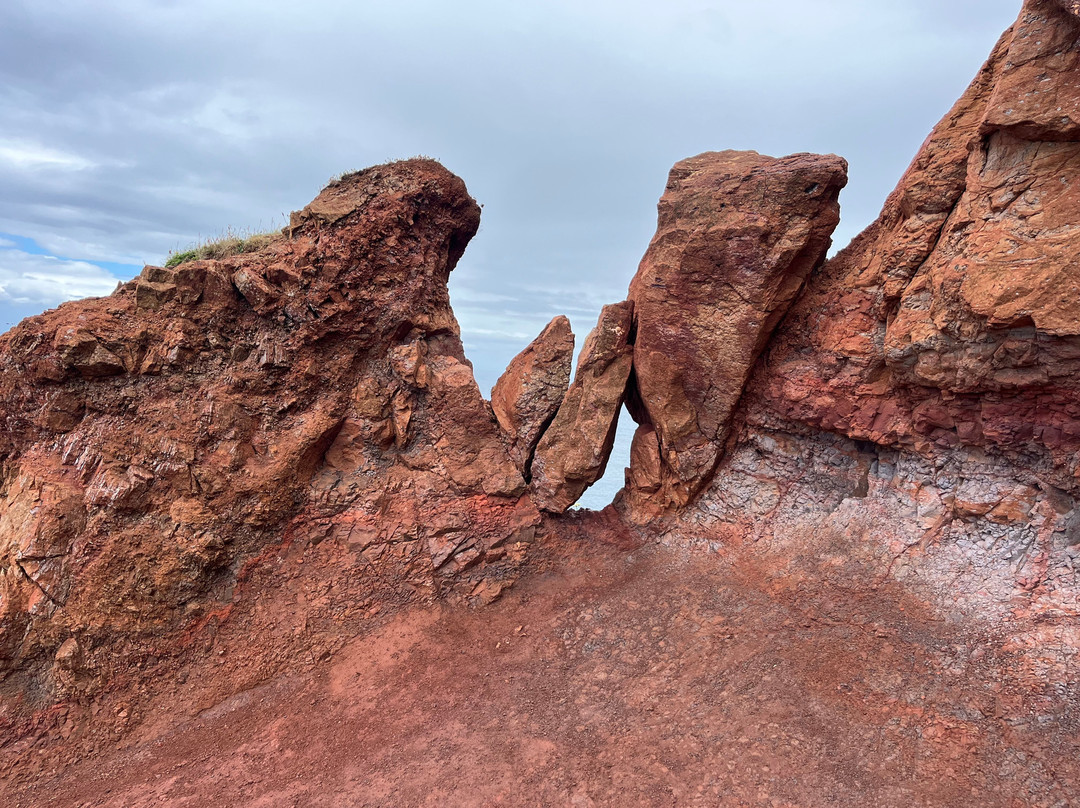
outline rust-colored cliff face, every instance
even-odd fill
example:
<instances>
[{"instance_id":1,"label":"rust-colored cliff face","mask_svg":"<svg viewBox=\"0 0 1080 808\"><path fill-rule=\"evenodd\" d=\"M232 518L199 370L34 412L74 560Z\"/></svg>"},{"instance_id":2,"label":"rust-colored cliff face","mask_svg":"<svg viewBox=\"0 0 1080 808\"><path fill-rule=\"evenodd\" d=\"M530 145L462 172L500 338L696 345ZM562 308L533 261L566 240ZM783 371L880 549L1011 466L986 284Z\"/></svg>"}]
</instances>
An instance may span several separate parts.
<instances>
[{"instance_id":1,"label":"rust-colored cliff face","mask_svg":"<svg viewBox=\"0 0 1080 808\"><path fill-rule=\"evenodd\" d=\"M570 378L574 334L560 316L512 361L486 403L476 387L449 303L445 282L479 223L479 209L459 179L427 159L378 166L331 183L262 253L146 270L109 297L63 305L0 336L0 795L14 804L324 804L328 795L362 804L637 804L1051 806L1078 804L1080 776L1075 658L1080 647L1080 7L1071 0L1028 0L968 90L930 135L875 222L844 251L825 261L847 165L837 156L710 152L676 164L659 207L658 229L623 302L605 306ZM601 513L566 511L605 470L623 403L637 422L624 491ZM530 572L513 597L493 602Z\"/></svg>"},{"instance_id":2,"label":"rust-colored cliff face","mask_svg":"<svg viewBox=\"0 0 1080 808\"><path fill-rule=\"evenodd\" d=\"M1054 2L1029 3L1014 29L1006 34L971 87L933 133L887 202L879 220L814 278L768 353L769 374L759 374L762 397L776 414L855 438L927 454L937 449L983 445L1006 452L1032 452L1043 458L1060 486L1073 487L1080 427L1076 399L1080 321L1080 282L1075 257L1080 246L1080 150L1076 120L1080 108L1078 20Z\"/></svg>"},{"instance_id":3,"label":"rust-colored cliff face","mask_svg":"<svg viewBox=\"0 0 1080 808\"><path fill-rule=\"evenodd\" d=\"M56 680L90 684L108 674L127 645L188 628L226 604L245 561L292 534L336 541L356 560L419 592L435 590L436 580L484 559L496 545L528 535L537 516L464 357L446 289L447 277L479 224L479 209L460 180L432 161L408 161L353 174L333 184L291 220L290 233L259 254L182 265L173 270L151 267L110 297L74 303L26 321L0 339L0 664L5 670L55 666Z\"/></svg>"},{"instance_id":4,"label":"rust-colored cliff face","mask_svg":"<svg viewBox=\"0 0 1080 808\"><path fill-rule=\"evenodd\" d=\"M792 554L819 553L824 544L920 591L936 603L987 614L1039 613L1050 623L1064 619L1077 606L1074 560L1080 531L1080 285L1080 141L1077 124L1080 71L1080 18L1069 3L1032 0L1000 41L967 92L932 132L875 223L810 278L753 370L735 413L733 431L714 479L695 504L655 529L719 542L761 537ZM623 509L644 522L658 515L657 503L634 498L633 489L655 463L636 450Z\"/></svg>"}]
</instances>

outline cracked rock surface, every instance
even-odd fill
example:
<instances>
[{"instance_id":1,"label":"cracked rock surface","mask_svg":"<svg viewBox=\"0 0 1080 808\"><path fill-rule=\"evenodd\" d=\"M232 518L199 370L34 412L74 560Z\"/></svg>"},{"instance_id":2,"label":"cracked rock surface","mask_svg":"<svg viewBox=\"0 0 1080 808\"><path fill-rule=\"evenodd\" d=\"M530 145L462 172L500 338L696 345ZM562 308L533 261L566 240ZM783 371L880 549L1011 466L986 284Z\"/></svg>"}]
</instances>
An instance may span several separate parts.
<instances>
[{"instance_id":1,"label":"cracked rock surface","mask_svg":"<svg viewBox=\"0 0 1080 808\"><path fill-rule=\"evenodd\" d=\"M835 156L711 152L676 164L659 207L658 229L624 302L604 307L570 381L570 323L558 317L514 360L486 403L463 353L445 283L480 220L462 181L431 160L404 161L344 176L292 217L288 230L258 253L146 270L109 297L66 304L0 335L0 804L17 806L270 805L835 805L1064 808L1080 803L1080 623L1080 114L1080 10L1073 0L1028 0L967 91L931 134L874 223L835 258L824 261L846 166ZM624 491L600 513L571 507L605 469L622 405L638 421Z\"/></svg>"}]
</instances>

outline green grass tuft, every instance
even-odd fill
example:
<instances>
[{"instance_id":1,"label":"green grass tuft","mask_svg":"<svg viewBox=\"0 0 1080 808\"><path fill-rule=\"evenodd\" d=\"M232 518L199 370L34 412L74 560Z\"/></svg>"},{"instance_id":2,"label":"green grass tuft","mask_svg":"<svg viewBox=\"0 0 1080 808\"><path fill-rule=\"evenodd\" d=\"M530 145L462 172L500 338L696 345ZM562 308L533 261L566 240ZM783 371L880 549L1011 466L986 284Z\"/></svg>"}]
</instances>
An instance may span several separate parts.
<instances>
[{"instance_id":1,"label":"green grass tuft","mask_svg":"<svg viewBox=\"0 0 1080 808\"><path fill-rule=\"evenodd\" d=\"M259 251L265 248L281 235L279 231L274 231L255 233L239 233L230 229L220 236L209 239L186 250L171 252L165 261L165 267L172 268L191 261L210 259L220 260L232 256Z\"/></svg>"}]
</instances>

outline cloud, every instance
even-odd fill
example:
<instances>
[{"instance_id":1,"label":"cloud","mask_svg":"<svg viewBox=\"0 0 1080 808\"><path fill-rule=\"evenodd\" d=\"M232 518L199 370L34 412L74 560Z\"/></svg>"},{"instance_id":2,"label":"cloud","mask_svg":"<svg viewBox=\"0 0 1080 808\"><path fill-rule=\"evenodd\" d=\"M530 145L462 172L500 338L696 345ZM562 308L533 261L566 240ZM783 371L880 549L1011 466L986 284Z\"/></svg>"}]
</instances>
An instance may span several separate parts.
<instances>
[{"instance_id":1,"label":"cloud","mask_svg":"<svg viewBox=\"0 0 1080 808\"><path fill-rule=\"evenodd\" d=\"M62 302L92 296L102 296L111 294L119 279L104 269L89 262L65 260L49 256L31 254L13 249L2 249L0 253L0 303L23 305L36 304L43 309L55 306Z\"/></svg>"},{"instance_id":2,"label":"cloud","mask_svg":"<svg viewBox=\"0 0 1080 808\"><path fill-rule=\"evenodd\" d=\"M570 313L580 335L592 327L601 303L621 300L655 226L655 204L674 161L709 149L752 148L764 153L835 152L850 159L851 182L841 198L843 219L834 241L842 245L872 219L929 130L958 97L1017 10L1019 0L899 0L885 5L843 0L744 3L731 0L560 0L539 4L482 0L361 3L339 0L270 5L252 0L120 0L103 4L9 0L0 35L0 231L30 238L52 254L100 262L159 263L168 252L228 228L262 230L280 226L281 215L306 204L332 175L398 157L429 154L463 177L484 208L482 228L449 282L468 346L484 343L484 360L500 367L557 312Z\"/></svg>"},{"instance_id":3,"label":"cloud","mask_svg":"<svg viewBox=\"0 0 1080 808\"><path fill-rule=\"evenodd\" d=\"M6 164L15 168L35 170L46 169L81 170L94 167L94 163L77 155L63 152L34 143L5 141L0 140L0 164Z\"/></svg>"}]
</instances>

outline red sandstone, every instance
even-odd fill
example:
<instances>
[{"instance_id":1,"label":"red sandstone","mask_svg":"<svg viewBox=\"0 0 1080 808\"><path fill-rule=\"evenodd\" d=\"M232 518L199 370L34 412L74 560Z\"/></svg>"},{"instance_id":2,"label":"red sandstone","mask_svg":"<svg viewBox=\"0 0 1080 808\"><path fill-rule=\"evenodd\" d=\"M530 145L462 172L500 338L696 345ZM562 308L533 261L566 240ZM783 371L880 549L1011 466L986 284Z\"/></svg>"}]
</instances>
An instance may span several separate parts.
<instances>
[{"instance_id":1,"label":"red sandstone","mask_svg":"<svg viewBox=\"0 0 1080 808\"><path fill-rule=\"evenodd\" d=\"M345 176L293 217L287 232L259 254L146 270L108 298L66 304L0 336L0 795L5 805L684 805L1067 806L1080 802L1080 711L1075 693L1080 563L1080 140L1080 11L1072 0L1029 0L965 95L934 130L871 228L823 265L845 168L838 157L714 153L677 164L660 207L658 231L624 302L604 309L568 388L571 334L559 318L511 364L488 405L473 380L446 292L446 280L480 222L463 182L432 161L406 161ZM602 513L566 510L603 471L623 400L638 420L625 492Z\"/></svg>"}]
</instances>

